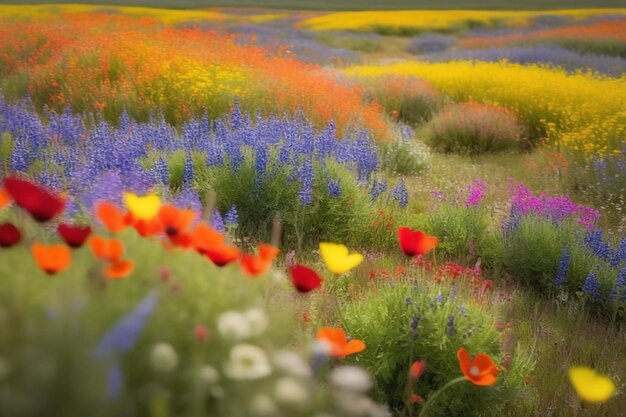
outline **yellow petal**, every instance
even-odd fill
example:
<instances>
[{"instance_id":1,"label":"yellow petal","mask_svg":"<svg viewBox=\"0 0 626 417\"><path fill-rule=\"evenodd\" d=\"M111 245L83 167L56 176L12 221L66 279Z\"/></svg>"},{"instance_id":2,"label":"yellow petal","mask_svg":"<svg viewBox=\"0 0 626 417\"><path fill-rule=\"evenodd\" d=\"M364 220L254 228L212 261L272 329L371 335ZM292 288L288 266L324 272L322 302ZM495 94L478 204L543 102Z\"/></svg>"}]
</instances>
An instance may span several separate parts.
<instances>
[{"instance_id":1,"label":"yellow petal","mask_svg":"<svg viewBox=\"0 0 626 417\"><path fill-rule=\"evenodd\" d=\"M349 254L349 250L345 245L330 243L320 243L320 253L328 269L335 274L344 274L360 264L364 259L362 255L357 253Z\"/></svg>"},{"instance_id":2,"label":"yellow petal","mask_svg":"<svg viewBox=\"0 0 626 417\"><path fill-rule=\"evenodd\" d=\"M578 366L570 368L569 373L570 380L580 398L585 401L590 402L603 402L609 399L615 392L615 385L612 380L608 377L598 373L591 369Z\"/></svg>"},{"instance_id":3,"label":"yellow petal","mask_svg":"<svg viewBox=\"0 0 626 417\"><path fill-rule=\"evenodd\" d=\"M142 197L137 196L136 194L128 192L123 195L125 204L134 217L140 220L151 220L156 216L161 206L161 201L159 197L153 194Z\"/></svg>"}]
</instances>

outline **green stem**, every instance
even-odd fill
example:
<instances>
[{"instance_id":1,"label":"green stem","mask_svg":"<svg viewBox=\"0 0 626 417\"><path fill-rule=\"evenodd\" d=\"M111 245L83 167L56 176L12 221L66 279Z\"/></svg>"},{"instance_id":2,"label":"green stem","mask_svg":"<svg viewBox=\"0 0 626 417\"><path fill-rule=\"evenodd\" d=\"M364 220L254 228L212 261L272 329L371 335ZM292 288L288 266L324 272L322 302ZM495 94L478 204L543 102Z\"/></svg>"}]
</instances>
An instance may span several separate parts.
<instances>
[{"instance_id":1,"label":"green stem","mask_svg":"<svg viewBox=\"0 0 626 417\"><path fill-rule=\"evenodd\" d=\"M426 415L426 412L429 407L439 395L451 386L466 380L465 376L461 376L449 382L437 391L431 396L427 400L419 414L418 417L422 417Z\"/></svg>"}]
</instances>

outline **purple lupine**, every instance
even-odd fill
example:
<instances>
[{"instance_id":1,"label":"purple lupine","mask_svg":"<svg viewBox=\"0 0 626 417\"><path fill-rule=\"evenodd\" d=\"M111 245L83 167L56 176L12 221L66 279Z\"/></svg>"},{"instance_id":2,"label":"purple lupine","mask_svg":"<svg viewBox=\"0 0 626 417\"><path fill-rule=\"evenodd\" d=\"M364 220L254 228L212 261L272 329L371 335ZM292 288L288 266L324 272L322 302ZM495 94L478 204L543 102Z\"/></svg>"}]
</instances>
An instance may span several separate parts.
<instances>
[{"instance_id":1,"label":"purple lupine","mask_svg":"<svg viewBox=\"0 0 626 417\"><path fill-rule=\"evenodd\" d=\"M480 203L484 198L487 186L484 182L477 178L468 188L468 195L465 202L466 207L474 207L474 208L478 207Z\"/></svg>"},{"instance_id":2,"label":"purple lupine","mask_svg":"<svg viewBox=\"0 0 626 417\"><path fill-rule=\"evenodd\" d=\"M570 249L568 244L564 248L561 259L559 263L555 280L556 285L558 289L563 289L566 278L568 273L570 262Z\"/></svg>"},{"instance_id":3,"label":"purple lupine","mask_svg":"<svg viewBox=\"0 0 626 417\"><path fill-rule=\"evenodd\" d=\"M202 204L199 196L197 192L191 188L186 187L174 197L173 204L175 206L182 209L189 209L195 211L199 216L202 212Z\"/></svg>"},{"instance_id":4,"label":"purple lupine","mask_svg":"<svg viewBox=\"0 0 626 417\"><path fill-rule=\"evenodd\" d=\"M305 161L300 169L299 174L300 185L299 198L300 203L304 206L308 205L312 202L314 179L314 171L312 162L309 160Z\"/></svg>"},{"instance_id":5,"label":"purple lupine","mask_svg":"<svg viewBox=\"0 0 626 417\"><path fill-rule=\"evenodd\" d=\"M596 279L596 271L592 270L586 278L584 283L582 287L582 291L589 297L593 300L598 300L600 297L601 286L600 282Z\"/></svg>"},{"instance_id":6,"label":"purple lupine","mask_svg":"<svg viewBox=\"0 0 626 417\"><path fill-rule=\"evenodd\" d=\"M606 260L612 259L613 251L610 245L604 241L603 237L603 233L601 229L597 229L586 234L584 241L585 244L596 256Z\"/></svg>"},{"instance_id":7,"label":"purple lupine","mask_svg":"<svg viewBox=\"0 0 626 417\"><path fill-rule=\"evenodd\" d=\"M611 260L611 266L615 268L619 267L620 263L626 263L626 237L622 237L616 249L613 253L613 256Z\"/></svg>"},{"instance_id":8,"label":"purple lupine","mask_svg":"<svg viewBox=\"0 0 626 417\"><path fill-rule=\"evenodd\" d=\"M182 178L182 182L183 186L187 186L191 184L193 180L194 176L194 166L192 157L190 153L186 153L183 171Z\"/></svg>"},{"instance_id":9,"label":"purple lupine","mask_svg":"<svg viewBox=\"0 0 626 417\"><path fill-rule=\"evenodd\" d=\"M372 201L376 200L379 196L387 190L387 182L384 180L380 180L374 179L369 193L371 197Z\"/></svg>"},{"instance_id":10,"label":"purple lupine","mask_svg":"<svg viewBox=\"0 0 626 417\"><path fill-rule=\"evenodd\" d=\"M225 214L224 221L227 226L233 226L233 227L237 226L238 222L238 214L237 209L235 205L232 205L228 212Z\"/></svg>"},{"instance_id":11,"label":"purple lupine","mask_svg":"<svg viewBox=\"0 0 626 417\"><path fill-rule=\"evenodd\" d=\"M168 185L169 177L169 169L167 163L160 156L155 163L154 170L158 179L161 184Z\"/></svg>"},{"instance_id":12,"label":"purple lupine","mask_svg":"<svg viewBox=\"0 0 626 417\"><path fill-rule=\"evenodd\" d=\"M107 369L107 398L112 400L118 397L122 390L123 386L123 374L120 366L117 362L110 365Z\"/></svg>"},{"instance_id":13,"label":"purple lupine","mask_svg":"<svg viewBox=\"0 0 626 417\"><path fill-rule=\"evenodd\" d=\"M340 196L341 194L341 188L339 182L336 180L330 180L328 183L327 189L328 193L331 197L336 198Z\"/></svg>"},{"instance_id":14,"label":"purple lupine","mask_svg":"<svg viewBox=\"0 0 626 417\"><path fill-rule=\"evenodd\" d=\"M216 230L223 233L226 230L223 218L219 211L216 208L213 213L211 217L211 226Z\"/></svg>"},{"instance_id":15,"label":"purple lupine","mask_svg":"<svg viewBox=\"0 0 626 417\"><path fill-rule=\"evenodd\" d=\"M159 297L157 291L151 291L137 304L135 308L120 319L102 338L99 343L92 352L93 356L98 359L103 359L115 353L122 353L128 351L134 346L140 335L148 320L155 310Z\"/></svg>"},{"instance_id":16,"label":"purple lupine","mask_svg":"<svg viewBox=\"0 0 626 417\"><path fill-rule=\"evenodd\" d=\"M401 208L406 208L408 205L408 201L409 197L404 178L402 178L396 187L392 191L392 197L394 201L396 201Z\"/></svg>"}]
</instances>

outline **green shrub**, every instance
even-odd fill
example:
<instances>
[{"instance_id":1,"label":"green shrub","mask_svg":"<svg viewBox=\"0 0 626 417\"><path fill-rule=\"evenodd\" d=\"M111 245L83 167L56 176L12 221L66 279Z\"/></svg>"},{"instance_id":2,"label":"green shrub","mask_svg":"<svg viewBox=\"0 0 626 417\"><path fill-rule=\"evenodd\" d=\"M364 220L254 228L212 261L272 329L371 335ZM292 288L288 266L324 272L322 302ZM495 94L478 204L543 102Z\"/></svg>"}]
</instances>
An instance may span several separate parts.
<instances>
[{"instance_id":1,"label":"green shrub","mask_svg":"<svg viewBox=\"0 0 626 417\"><path fill-rule=\"evenodd\" d=\"M394 141L379 143L381 165L383 169L387 170L390 174L401 175L414 175L422 173L428 170L431 164L431 156L427 146L415 139L406 139L401 137Z\"/></svg>"},{"instance_id":2,"label":"green shrub","mask_svg":"<svg viewBox=\"0 0 626 417\"><path fill-rule=\"evenodd\" d=\"M522 147L523 129L519 123L517 116L508 110L500 107L475 103L468 103L447 105L427 126L428 143L435 149L447 153L465 153L473 155L483 153L514 151L518 150Z\"/></svg>"},{"instance_id":3,"label":"green shrub","mask_svg":"<svg viewBox=\"0 0 626 417\"><path fill-rule=\"evenodd\" d=\"M300 203L300 183L297 179L299 168L278 164L276 152L270 155L268 166L273 168L272 174L259 179L255 166L252 151L244 153L244 161L235 171L230 164L208 168L204 171L196 171L196 183L201 196L211 190L217 194L217 208L224 213L235 205L239 213L239 219L237 231L238 236L266 241L270 238L272 222L278 215L282 223L283 231L283 246L300 248L316 246L319 241L323 240L344 242L348 244L358 240L359 226L367 221L369 214L369 196L366 189L359 187L353 174L343 167L328 160L323 166L318 162L314 164L312 200L307 206ZM340 191L338 196L332 196L328 189L331 182L337 184Z\"/></svg>"},{"instance_id":4,"label":"green shrub","mask_svg":"<svg viewBox=\"0 0 626 417\"><path fill-rule=\"evenodd\" d=\"M408 76L393 75L389 76L368 78L362 81L364 85L364 95L367 100L382 104L387 113L409 124L418 124L428 121L441 107L443 103L443 95L438 92L425 80L419 78Z\"/></svg>"},{"instance_id":5,"label":"green shrub","mask_svg":"<svg viewBox=\"0 0 626 417\"><path fill-rule=\"evenodd\" d=\"M427 277L422 276L414 282L397 282L366 294L361 298L349 301L343 310L341 322L349 335L366 341L367 349L355 356L355 362L371 372L376 378L375 394L378 398L387 400L390 407L401 415L406 415L405 407L412 392L426 399L449 381L461 376L456 353L461 346L473 353L487 353L499 364L510 361L508 368L499 374L497 384L488 388L474 386L468 382L464 382L443 393L431 407L427 416L472 416L497 415L507 401L522 395L522 378L532 371L532 362L524 352L505 351L501 341L507 337L498 331L495 325L496 317L494 306L469 301L470 287L459 281L455 289L445 283L426 282ZM426 360L426 372L409 391L406 386L409 366L416 359ZM512 355L510 359L504 360L506 355Z\"/></svg>"}]
</instances>

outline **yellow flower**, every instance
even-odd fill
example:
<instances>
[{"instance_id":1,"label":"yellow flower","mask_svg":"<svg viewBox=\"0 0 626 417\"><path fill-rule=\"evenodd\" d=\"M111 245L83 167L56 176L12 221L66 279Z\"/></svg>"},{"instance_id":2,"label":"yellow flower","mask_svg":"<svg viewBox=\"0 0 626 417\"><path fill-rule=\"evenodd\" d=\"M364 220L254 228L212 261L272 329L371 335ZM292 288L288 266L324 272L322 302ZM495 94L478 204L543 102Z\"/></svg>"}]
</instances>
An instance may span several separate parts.
<instances>
[{"instance_id":1,"label":"yellow flower","mask_svg":"<svg viewBox=\"0 0 626 417\"><path fill-rule=\"evenodd\" d=\"M603 402L609 399L615 392L615 385L611 379L604 375L597 373L593 370L582 366L576 366L569 369L569 378L579 397L583 400L589 402Z\"/></svg>"},{"instance_id":2,"label":"yellow flower","mask_svg":"<svg viewBox=\"0 0 626 417\"><path fill-rule=\"evenodd\" d=\"M330 243L320 243L319 247L321 255L328 269L335 274L342 274L349 271L360 264L364 260L363 255L356 253L349 254L349 250L345 245Z\"/></svg>"},{"instance_id":3,"label":"yellow flower","mask_svg":"<svg viewBox=\"0 0 626 417\"><path fill-rule=\"evenodd\" d=\"M161 201L159 197L153 194L141 197L140 197L133 193L125 192L123 196L125 204L134 217L139 220L152 220L157 214L161 206Z\"/></svg>"}]
</instances>

